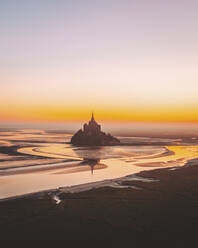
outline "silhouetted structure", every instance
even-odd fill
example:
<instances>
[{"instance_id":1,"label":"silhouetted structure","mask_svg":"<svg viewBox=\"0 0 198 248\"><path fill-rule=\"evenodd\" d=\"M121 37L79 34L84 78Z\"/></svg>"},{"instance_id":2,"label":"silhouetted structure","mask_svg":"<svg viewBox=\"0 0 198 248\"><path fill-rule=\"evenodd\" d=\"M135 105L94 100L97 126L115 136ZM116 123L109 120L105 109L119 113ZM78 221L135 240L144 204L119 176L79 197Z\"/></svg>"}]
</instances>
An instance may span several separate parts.
<instances>
[{"instance_id":1,"label":"silhouetted structure","mask_svg":"<svg viewBox=\"0 0 198 248\"><path fill-rule=\"evenodd\" d=\"M105 134L105 133L101 131L101 126L95 121L93 113L91 119L88 124L84 124L83 129L84 130L81 129L75 133L71 139L71 143L74 145L85 145L89 146L108 145L116 145L120 144L120 141L116 138L112 136L109 134Z\"/></svg>"}]
</instances>

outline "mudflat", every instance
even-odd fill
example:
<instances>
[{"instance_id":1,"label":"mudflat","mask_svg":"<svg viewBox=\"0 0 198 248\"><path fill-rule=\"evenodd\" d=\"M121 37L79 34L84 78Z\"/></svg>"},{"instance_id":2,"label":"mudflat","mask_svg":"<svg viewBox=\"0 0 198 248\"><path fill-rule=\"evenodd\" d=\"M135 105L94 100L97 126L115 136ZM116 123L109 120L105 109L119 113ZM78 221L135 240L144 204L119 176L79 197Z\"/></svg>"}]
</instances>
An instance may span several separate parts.
<instances>
[{"instance_id":1,"label":"mudflat","mask_svg":"<svg viewBox=\"0 0 198 248\"><path fill-rule=\"evenodd\" d=\"M54 197L54 191L30 195L26 197L0 202L0 231L3 237L9 236L24 240L25 237L32 238L36 238L53 237L53 239L69 241L77 236L88 239L108 237L109 239L114 236L114 240L119 238L132 239L134 244L137 243L148 244L148 239L161 242L180 242L182 243L191 241L197 236L198 216L198 159L190 160L184 167L158 169L140 172L136 176L152 179L154 180L124 180L119 184L124 187L117 188L106 186L76 193L59 192L58 197L58 201Z\"/></svg>"}]
</instances>

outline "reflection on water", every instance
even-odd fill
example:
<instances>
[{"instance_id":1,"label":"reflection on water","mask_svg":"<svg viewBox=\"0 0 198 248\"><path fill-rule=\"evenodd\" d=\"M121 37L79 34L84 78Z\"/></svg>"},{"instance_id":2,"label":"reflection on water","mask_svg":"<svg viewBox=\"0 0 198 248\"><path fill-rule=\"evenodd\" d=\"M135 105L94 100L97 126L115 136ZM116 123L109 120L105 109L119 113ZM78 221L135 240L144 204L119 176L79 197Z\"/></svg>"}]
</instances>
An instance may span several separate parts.
<instances>
[{"instance_id":1,"label":"reflection on water","mask_svg":"<svg viewBox=\"0 0 198 248\"><path fill-rule=\"evenodd\" d=\"M149 170L153 168L158 168L180 166L184 165L187 160L198 157L198 147L196 143L192 144L187 144L179 140L149 138L127 137L127 142L119 146L91 147L73 147L68 142L72 136L58 133L48 133L42 130L20 130L22 131L1 132L0 139L0 198L8 197L43 190L51 189L59 187L81 184L120 177L139 172L142 170ZM134 141L139 145L128 145L128 143ZM166 146L158 145L163 142L168 142ZM147 143L145 146L145 139Z\"/></svg>"},{"instance_id":2,"label":"reflection on water","mask_svg":"<svg viewBox=\"0 0 198 248\"><path fill-rule=\"evenodd\" d=\"M85 165L83 164L88 165L89 165L91 170L91 174L93 174L94 168L95 166L95 170L97 166L97 170L99 168L104 168L108 167L104 165L103 167L99 167L100 163L100 159L84 159L83 162L79 163L82 165Z\"/></svg>"}]
</instances>

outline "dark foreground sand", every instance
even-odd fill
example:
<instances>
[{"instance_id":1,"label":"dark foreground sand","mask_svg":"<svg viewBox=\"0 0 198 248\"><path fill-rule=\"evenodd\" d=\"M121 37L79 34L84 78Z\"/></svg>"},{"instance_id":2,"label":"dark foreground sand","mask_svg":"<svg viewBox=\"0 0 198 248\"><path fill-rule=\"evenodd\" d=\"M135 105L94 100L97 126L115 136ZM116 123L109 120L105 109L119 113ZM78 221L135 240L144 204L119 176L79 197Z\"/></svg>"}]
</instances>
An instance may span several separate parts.
<instances>
[{"instance_id":1,"label":"dark foreground sand","mask_svg":"<svg viewBox=\"0 0 198 248\"><path fill-rule=\"evenodd\" d=\"M176 168L158 169L151 171L142 172L138 174L143 177L156 179L158 180L152 182L130 181L123 181L122 184L135 186L141 189L127 188L117 188L105 187L77 193L62 193L59 195L61 202L57 205L50 195L46 193L42 198L34 195L23 198L0 202L0 227L1 239L14 240L36 240L41 239L45 240L46 244L52 239L58 242L65 241L65 248L69 242L74 243L80 240L87 242L93 242L93 246L98 242L106 242L105 240L116 242L121 242L123 245L130 240L130 247L150 247L154 245L161 248L165 243L169 247L181 247L184 243L186 247L197 247L198 243L198 160L192 160L185 166L181 168ZM192 242L196 242L194 246L190 245Z\"/></svg>"}]
</instances>

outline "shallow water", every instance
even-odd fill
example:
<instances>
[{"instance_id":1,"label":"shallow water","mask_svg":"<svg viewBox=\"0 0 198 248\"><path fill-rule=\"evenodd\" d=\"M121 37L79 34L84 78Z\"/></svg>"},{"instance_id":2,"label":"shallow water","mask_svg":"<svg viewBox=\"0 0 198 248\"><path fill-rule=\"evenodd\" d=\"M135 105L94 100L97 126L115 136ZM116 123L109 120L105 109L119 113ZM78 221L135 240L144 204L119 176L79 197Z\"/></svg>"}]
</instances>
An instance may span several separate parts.
<instances>
[{"instance_id":1,"label":"shallow water","mask_svg":"<svg viewBox=\"0 0 198 248\"><path fill-rule=\"evenodd\" d=\"M119 137L123 145L117 146L95 147L73 147L68 143L72 135L66 134L52 133L48 133L43 130L18 130L20 131L4 132L0 132L0 147L1 151L0 156L0 199L23 194L33 192L67 186L99 181L106 179L111 179L120 177L139 172L143 170L150 170L154 168L159 168L181 166L185 164L187 160L198 157L198 145L194 144L185 144L182 140L142 137L129 137L125 138ZM159 142L167 142L167 145L158 145ZM133 142L138 143L138 145L128 145ZM8 150L14 146L15 150Z\"/></svg>"}]
</instances>

